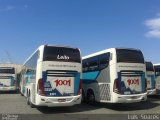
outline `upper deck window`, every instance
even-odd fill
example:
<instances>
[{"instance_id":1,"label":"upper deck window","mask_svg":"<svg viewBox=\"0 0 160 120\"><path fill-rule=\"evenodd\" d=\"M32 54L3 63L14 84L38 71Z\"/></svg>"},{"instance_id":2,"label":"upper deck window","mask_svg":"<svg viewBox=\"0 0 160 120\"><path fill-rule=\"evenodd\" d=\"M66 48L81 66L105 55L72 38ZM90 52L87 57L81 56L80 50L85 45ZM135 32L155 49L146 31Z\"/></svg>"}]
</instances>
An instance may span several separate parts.
<instances>
[{"instance_id":1,"label":"upper deck window","mask_svg":"<svg viewBox=\"0 0 160 120\"><path fill-rule=\"evenodd\" d=\"M154 68L152 63L150 62L145 62L146 66L146 70L149 71L154 71Z\"/></svg>"},{"instance_id":2,"label":"upper deck window","mask_svg":"<svg viewBox=\"0 0 160 120\"><path fill-rule=\"evenodd\" d=\"M80 63L81 61L80 51L78 49L70 48L63 47L59 47L45 46L44 50L43 61L55 61L70 62L76 62Z\"/></svg>"},{"instance_id":3,"label":"upper deck window","mask_svg":"<svg viewBox=\"0 0 160 120\"><path fill-rule=\"evenodd\" d=\"M142 52L138 50L126 49L116 49L117 55L117 62L132 63L144 63L144 58Z\"/></svg>"}]
</instances>

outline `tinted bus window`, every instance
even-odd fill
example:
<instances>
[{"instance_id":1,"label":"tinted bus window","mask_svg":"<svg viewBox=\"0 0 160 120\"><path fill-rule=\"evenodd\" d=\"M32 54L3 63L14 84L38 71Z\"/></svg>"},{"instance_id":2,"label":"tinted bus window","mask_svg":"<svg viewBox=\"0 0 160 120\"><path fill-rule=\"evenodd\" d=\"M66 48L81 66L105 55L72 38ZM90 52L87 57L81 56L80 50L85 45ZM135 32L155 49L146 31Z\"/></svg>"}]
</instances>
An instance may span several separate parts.
<instances>
[{"instance_id":1,"label":"tinted bus window","mask_svg":"<svg viewBox=\"0 0 160 120\"><path fill-rule=\"evenodd\" d=\"M4 73L15 74L15 69L13 68L0 68L0 73Z\"/></svg>"},{"instance_id":2,"label":"tinted bus window","mask_svg":"<svg viewBox=\"0 0 160 120\"><path fill-rule=\"evenodd\" d=\"M79 62L79 63L81 62L80 51L77 49L70 48L60 47L50 47L48 46L44 48L44 55L43 60L46 61L56 61L71 62Z\"/></svg>"},{"instance_id":3,"label":"tinted bus window","mask_svg":"<svg viewBox=\"0 0 160 120\"><path fill-rule=\"evenodd\" d=\"M155 75L158 76L160 75L160 66L154 66L155 71Z\"/></svg>"},{"instance_id":4,"label":"tinted bus window","mask_svg":"<svg viewBox=\"0 0 160 120\"><path fill-rule=\"evenodd\" d=\"M153 64L150 62L145 62L146 66L146 70L149 71L154 71Z\"/></svg>"},{"instance_id":5,"label":"tinted bus window","mask_svg":"<svg viewBox=\"0 0 160 120\"><path fill-rule=\"evenodd\" d=\"M117 55L117 62L121 62L132 63L144 63L144 60L143 55L141 51L135 50L121 49L116 49Z\"/></svg>"},{"instance_id":6,"label":"tinted bus window","mask_svg":"<svg viewBox=\"0 0 160 120\"><path fill-rule=\"evenodd\" d=\"M103 69L108 66L110 57L110 53L106 53L99 56L99 65L100 69Z\"/></svg>"},{"instance_id":7,"label":"tinted bus window","mask_svg":"<svg viewBox=\"0 0 160 120\"><path fill-rule=\"evenodd\" d=\"M98 70L98 57L93 57L89 59L88 58L89 71L94 71Z\"/></svg>"},{"instance_id":8,"label":"tinted bus window","mask_svg":"<svg viewBox=\"0 0 160 120\"><path fill-rule=\"evenodd\" d=\"M83 72L89 71L88 70L88 60L83 60L83 66L82 64L83 68Z\"/></svg>"}]
</instances>

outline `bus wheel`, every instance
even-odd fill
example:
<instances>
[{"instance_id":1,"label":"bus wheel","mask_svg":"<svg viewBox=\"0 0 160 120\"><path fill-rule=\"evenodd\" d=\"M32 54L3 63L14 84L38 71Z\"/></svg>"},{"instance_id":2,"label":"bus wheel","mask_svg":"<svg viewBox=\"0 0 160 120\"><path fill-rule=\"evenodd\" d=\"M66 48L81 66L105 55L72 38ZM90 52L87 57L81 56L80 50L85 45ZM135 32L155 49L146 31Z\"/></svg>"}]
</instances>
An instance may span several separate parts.
<instances>
[{"instance_id":1,"label":"bus wheel","mask_svg":"<svg viewBox=\"0 0 160 120\"><path fill-rule=\"evenodd\" d=\"M95 102L95 96L93 91L91 90L90 89L87 93L87 102L90 104L94 104Z\"/></svg>"},{"instance_id":2,"label":"bus wheel","mask_svg":"<svg viewBox=\"0 0 160 120\"><path fill-rule=\"evenodd\" d=\"M21 93L20 92L21 96L25 96Z\"/></svg>"},{"instance_id":3,"label":"bus wheel","mask_svg":"<svg viewBox=\"0 0 160 120\"><path fill-rule=\"evenodd\" d=\"M31 99L30 92L29 93L27 96L27 104L30 105L31 108L34 108L35 107L33 103L32 105Z\"/></svg>"},{"instance_id":4,"label":"bus wheel","mask_svg":"<svg viewBox=\"0 0 160 120\"><path fill-rule=\"evenodd\" d=\"M82 90L82 97L81 102L85 102L86 100L84 90Z\"/></svg>"},{"instance_id":5,"label":"bus wheel","mask_svg":"<svg viewBox=\"0 0 160 120\"><path fill-rule=\"evenodd\" d=\"M27 105L30 105L30 97L28 93L27 94Z\"/></svg>"},{"instance_id":6,"label":"bus wheel","mask_svg":"<svg viewBox=\"0 0 160 120\"><path fill-rule=\"evenodd\" d=\"M33 108L36 106L30 102L30 107Z\"/></svg>"}]
</instances>

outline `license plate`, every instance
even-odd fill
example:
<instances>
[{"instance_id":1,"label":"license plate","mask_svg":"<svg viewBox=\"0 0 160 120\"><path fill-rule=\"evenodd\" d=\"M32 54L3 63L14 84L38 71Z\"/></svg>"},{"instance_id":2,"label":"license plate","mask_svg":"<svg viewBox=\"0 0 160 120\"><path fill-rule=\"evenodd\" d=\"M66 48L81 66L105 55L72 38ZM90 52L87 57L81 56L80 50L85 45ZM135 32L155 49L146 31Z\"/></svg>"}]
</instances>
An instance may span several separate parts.
<instances>
[{"instance_id":1,"label":"license plate","mask_svg":"<svg viewBox=\"0 0 160 120\"><path fill-rule=\"evenodd\" d=\"M67 100L65 99L58 99L58 102L65 102Z\"/></svg>"},{"instance_id":2,"label":"license plate","mask_svg":"<svg viewBox=\"0 0 160 120\"><path fill-rule=\"evenodd\" d=\"M133 96L130 98L134 99L137 99L137 96Z\"/></svg>"}]
</instances>

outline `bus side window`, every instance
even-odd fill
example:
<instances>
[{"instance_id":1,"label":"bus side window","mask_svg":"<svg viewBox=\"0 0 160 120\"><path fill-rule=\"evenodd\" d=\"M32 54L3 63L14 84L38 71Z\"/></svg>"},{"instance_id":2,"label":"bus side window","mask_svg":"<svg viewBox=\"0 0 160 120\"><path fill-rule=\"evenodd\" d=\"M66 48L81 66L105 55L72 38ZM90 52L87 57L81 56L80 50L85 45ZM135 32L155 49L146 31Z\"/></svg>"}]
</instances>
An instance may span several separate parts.
<instances>
[{"instance_id":1,"label":"bus side window","mask_svg":"<svg viewBox=\"0 0 160 120\"><path fill-rule=\"evenodd\" d=\"M82 66L83 68L83 72L87 72L88 70L88 61L87 60L83 60L83 65Z\"/></svg>"},{"instance_id":2,"label":"bus side window","mask_svg":"<svg viewBox=\"0 0 160 120\"><path fill-rule=\"evenodd\" d=\"M110 55L110 53L106 53L99 56L99 66L100 70L105 68L108 67L109 63Z\"/></svg>"},{"instance_id":3,"label":"bus side window","mask_svg":"<svg viewBox=\"0 0 160 120\"><path fill-rule=\"evenodd\" d=\"M89 62L89 71L94 71L98 70L98 57L94 57L90 58L88 64Z\"/></svg>"}]
</instances>

